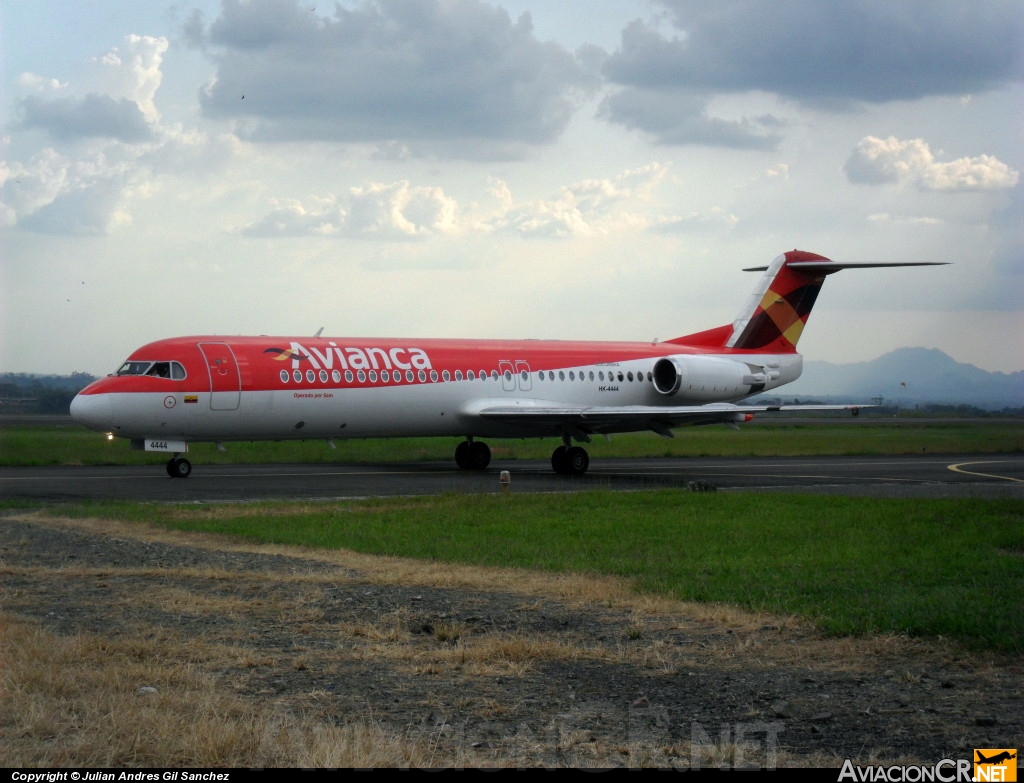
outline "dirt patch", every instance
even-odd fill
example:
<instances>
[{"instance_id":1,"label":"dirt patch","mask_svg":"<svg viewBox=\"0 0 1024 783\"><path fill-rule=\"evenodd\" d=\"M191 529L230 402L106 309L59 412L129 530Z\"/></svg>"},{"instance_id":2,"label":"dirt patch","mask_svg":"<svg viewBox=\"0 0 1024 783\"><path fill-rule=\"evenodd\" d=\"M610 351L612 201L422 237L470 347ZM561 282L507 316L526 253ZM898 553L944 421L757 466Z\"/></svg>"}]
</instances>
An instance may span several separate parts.
<instances>
[{"instance_id":1,"label":"dirt patch","mask_svg":"<svg viewBox=\"0 0 1024 783\"><path fill-rule=\"evenodd\" d=\"M970 758L974 748L1015 747L1024 733L1024 666L1019 658L971 653L951 643L894 637L825 639L804 622L634 595L621 581L482 569L331 552L242 545L212 536L188 535L94 520L67 520L36 514L9 514L0 521L0 567L3 609L10 621L28 621L57 636L139 643L139 658L156 639L164 656L186 661L222 695L263 711L262 739L242 755L242 763L267 764L283 760L268 751L269 721L284 725L298 716L321 727L364 727L430 751L418 757L433 764L650 766L733 765L836 765L848 757L866 763ZM23 715L0 720L0 738L17 739L21 762L53 763L52 738L34 737ZM120 683L133 694L147 682ZM199 757L174 762L208 763Z\"/></svg>"}]
</instances>

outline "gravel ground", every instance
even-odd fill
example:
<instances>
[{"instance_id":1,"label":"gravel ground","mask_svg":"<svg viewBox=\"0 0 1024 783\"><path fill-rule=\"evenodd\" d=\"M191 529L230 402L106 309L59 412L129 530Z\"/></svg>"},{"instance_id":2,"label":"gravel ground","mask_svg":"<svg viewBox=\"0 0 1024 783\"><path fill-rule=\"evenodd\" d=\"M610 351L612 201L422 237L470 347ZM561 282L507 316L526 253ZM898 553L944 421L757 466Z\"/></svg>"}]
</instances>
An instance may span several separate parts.
<instances>
[{"instance_id":1,"label":"gravel ground","mask_svg":"<svg viewBox=\"0 0 1024 783\"><path fill-rule=\"evenodd\" d=\"M338 724L369 720L391 733L432 742L440 757L458 751L484 765L714 765L725 751L734 764L839 766L845 758L867 762L971 758L973 748L1017 747L1024 736L1024 666L1019 658L967 652L950 643L893 637L827 640L800 622L635 598L589 598L545 576L550 584L478 571L466 576L431 577L427 572L391 579L376 564L384 559L240 546L227 541L141 530L99 528L91 523L10 512L0 519L0 594L6 614L35 620L52 633L185 638L234 653L210 657L208 668L220 686L239 696Z\"/></svg>"}]
</instances>

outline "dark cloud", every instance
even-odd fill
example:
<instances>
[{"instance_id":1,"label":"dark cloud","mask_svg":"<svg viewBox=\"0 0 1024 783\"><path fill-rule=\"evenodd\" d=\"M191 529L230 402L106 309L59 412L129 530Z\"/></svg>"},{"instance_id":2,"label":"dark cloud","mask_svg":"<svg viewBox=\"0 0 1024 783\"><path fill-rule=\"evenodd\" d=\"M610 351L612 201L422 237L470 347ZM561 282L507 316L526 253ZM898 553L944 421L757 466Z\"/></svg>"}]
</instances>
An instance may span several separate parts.
<instances>
[{"instance_id":1,"label":"dark cloud","mask_svg":"<svg viewBox=\"0 0 1024 783\"><path fill-rule=\"evenodd\" d=\"M636 21L623 34L621 48L608 59L604 70L611 80L628 86L669 87L729 92L761 90L804 101L883 101L983 91L1024 79L1024 17L1019 0L930 0L926 2L893 2L889 0L848 0L828 4L811 0L722 0L710 4L701 0L660 0L669 11L680 36L669 39Z\"/></svg>"},{"instance_id":2,"label":"dark cloud","mask_svg":"<svg viewBox=\"0 0 1024 783\"><path fill-rule=\"evenodd\" d=\"M452 141L465 140L477 157L481 141L501 145L540 144L552 141L564 130L581 97L596 85L594 52L588 49L578 57L555 44L537 41L527 14L512 22L505 11L474 0L374 0L350 10L336 5L333 17L320 16L308 5L289 0L227 0L201 42L217 63L216 77L199 95L207 116L236 119L239 134L259 140L399 141L418 148L432 144L450 153Z\"/></svg>"},{"instance_id":3,"label":"dark cloud","mask_svg":"<svg viewBox=\"0 0 1024 783\"><path fill-rule=\"evenodd\" d=\"M767 131L776 128L781 124L772 117L748 118L738 121L729 121L709 116L705 99L699 96L678 92L669 98L661 91L650 89L630 89L615 93L602 102L600 113L605 118L630 128L640 129L653 134L661 144L698 144L745 149L774 149L780 140L780 136Z\"/></svg>"},{"instance_id":4,"label":"dark cloud","mask_svg":"<svg viewBox=\"0 0 1024 783\"><path fill-rule=\"evenodd\" d=\"M706 99L715 94L764 91L807 104L838 107L947 94L957 95L994 89L1024 79L1024 19L1019 0L896 2L889 0L847 0L827 3L814 0L659 0L676 31L670 36L638 20L623 30L620 48L604 62L604 76L623 89L605 102L604 113L610 120L650 132L662 143L692 143L755 146L772 138L752 127L713 121L693 105L696 96ZM658 101L678 107L658 108ZM677 121L666 121L674 112Z\"/></svg>"},{"instance_id":5,"label":"dark cloud","mask_svg":"<svg viewBox=\"0 0 1024 783\"><path fill-rule=\"evenodd\" d=\"M117 100L107 95L89 94L84 99L62 98L49 100L32 96L22 102L23 116L22 125L27 128L39 128L47 131L59 139L68 140L85 137L101 137L114 139L129 143L145 142L152 138L152 130L137 103L124 98Z\"/></svg>"}]
</instances>

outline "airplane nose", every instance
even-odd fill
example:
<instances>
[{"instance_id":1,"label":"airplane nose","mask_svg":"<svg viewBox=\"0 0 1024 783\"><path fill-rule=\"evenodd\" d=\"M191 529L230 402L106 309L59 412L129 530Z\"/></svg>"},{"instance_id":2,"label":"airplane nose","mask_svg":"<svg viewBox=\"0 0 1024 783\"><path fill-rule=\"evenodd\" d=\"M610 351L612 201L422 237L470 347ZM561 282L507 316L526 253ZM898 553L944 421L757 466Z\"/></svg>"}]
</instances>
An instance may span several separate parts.
<instances>
[{"instance_id":1,"label":"airplane nose","mask_svg":"<svg viewBox=\"0 0 1024 783\"><path fill-rule=\"evenodd\" d=\"M112 407L109 395L105 394L78 394L73 399L70 406L70 414L75 421L91 429L106 431L110 429L112 425L111 421Z\"/></svg>"}]
</instances>

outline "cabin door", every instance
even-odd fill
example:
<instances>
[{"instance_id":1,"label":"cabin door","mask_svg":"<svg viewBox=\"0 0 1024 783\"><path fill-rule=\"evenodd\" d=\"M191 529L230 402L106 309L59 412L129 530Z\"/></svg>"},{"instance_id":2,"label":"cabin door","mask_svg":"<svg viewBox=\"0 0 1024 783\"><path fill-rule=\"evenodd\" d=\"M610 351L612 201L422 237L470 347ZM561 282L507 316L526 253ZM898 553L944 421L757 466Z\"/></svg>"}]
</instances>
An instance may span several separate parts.
<instances>
[{"instance_id":1,"label":"cabin door","mask_svg":"<svg viewBox=\"0 0 1024 783\"><path fill-rule=\"evenodd\" d=\"M210 381L210 410L237 410L239 406L241 389L239 369L233 353L226 343L218 342L198 343L206 360Z\"/></svg>"}]
</instances>

